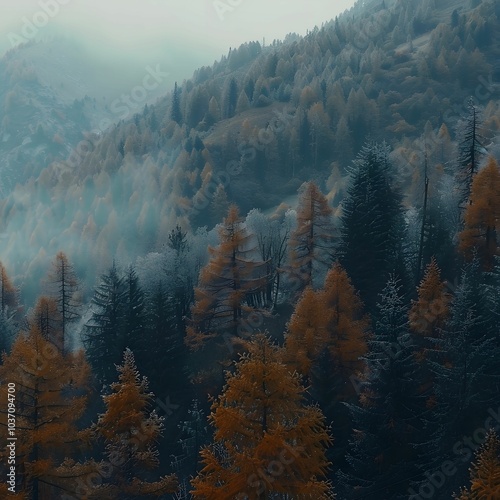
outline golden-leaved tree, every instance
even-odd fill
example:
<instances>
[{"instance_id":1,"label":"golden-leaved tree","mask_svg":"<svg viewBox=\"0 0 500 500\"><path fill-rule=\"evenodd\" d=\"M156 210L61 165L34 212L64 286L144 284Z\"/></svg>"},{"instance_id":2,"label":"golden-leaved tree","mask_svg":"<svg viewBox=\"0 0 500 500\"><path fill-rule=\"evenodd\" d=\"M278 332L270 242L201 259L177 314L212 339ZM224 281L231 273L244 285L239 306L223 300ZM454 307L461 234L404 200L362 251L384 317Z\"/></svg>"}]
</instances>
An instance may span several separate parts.
<instances>
[{"instance_id":1,"label":"golden-leaved tree","mask_svg":"<svg viewBox=\"0 0 500 500\"><path fill-rule=\"evenodd\" d=\"M326 349L332 362L332 368L336 374L342 377L349 377L352 373L361 368L362 362L360 358L367 352L368 319L363 313L363 306L346 272L340 264L336 263L327 274L324 288L316 291L306 288L297 304L288 326L288 331L286 335L286 362L301 374L309 376L312 367L322 352Z\"/></svg>"},{"instance_id":2,"label":"golden-leaved tree","mask_svg":"<svg viewBox=\"0 0 500 500\"><path fill-rule=\"evenodd\" d=\"M0 368L0 440L6 444L9 436L17 438L15 452L17 480L15 490L21 497L36 500L55 498L65 492L75 493L77 480L83 480L95 471L92 463L79 464L63 459L76 454L80 448L89 444L90 431L79 431L78 422L86 407L86 385L90 370L81 351L64 355L52 342L44 337L36 325L32 324L28 332L19 333L9 354L4 354ZM14 395L15 421L15 436L11 435L12 428L8 426L8 392ZM7 464L8 449L2 448L2 466ZM5 481L1 482L0 493L5 493L1 498L7 498Z\"/></svg>"},{"instance_id":3,"label":"golden-leaved tree","mask_svg":"<svg viewBox=\"0 0 500 500\"><path fill-rule=\"evenodd\" d=\"M111 385L112 393L103 397L106 408L105 413L100 416L95 428L98 437L102 438L106 445L106 459L112 467L108 477L89 492L89 498L97 500L110 500L118 498L156 497L175 492L177 488L177 480L175 475L163 476L154 482L147 481L145 473L159 466L158 453L154 445L163 431L163 419L150 409L154 395L148 391L148 381L138 373L132 351L125 349L123 364L117 367L119 374L118 381Z\"/></svg>"},{"instance_id":4,"label":"golden-leaved tree","mask_svg":"<svg viewBox=\"0 0 500 500\"><path fill-rule=\"evenodd\" d=\"M470 198L470 202L467 206L464 218L464 228L459 237L460 241L459 248L469 262L476 252L485 270L491 270L494 264L494 260L498 253L499 242L498 235L500 224L500 169L495 159L490 157L487 165L473 177Z\"/></svg>"},{"instance_id":5,"label":"golden-leaved tree","mask_svg":"<svg viewBox=\"0 0 500 500\"><path fill-rule=\"evenodd\" d=\"M470 488L461 490L459 494L453 497L459 500L495 500L500 498L500 441L495 431L491 429L488 433L485 441L477 451L475 460L470 468Z\"/></svg>"},{"instance_id":6,"label":"golden-leaved tree","mask_svg":"<svg viewBox=\"0 0 500 500\"><path fill-rule=\"evenodd\" d=\"M334 230L332 220L332 210L328 203L326 198L314 182L307 182L300 193L297 214L297 226L290 239L290 252L291 268L290 275L294 287L299 290L303 290L307 286L318 287L321 275L332 262L333 248L333 236Z\"/></svg>"},{"instance_id":7,"label":"golden-leaved tree","mask_svg":"<svg viewBox=\"0 0 500 500\"><path fill-rule=\"evenodd\" d=\"M201 383L217 380L217 384L222 383L222 370L217 368L218 363L224 363L233 351L233 344L240 341L249 331L249 315L257 310L254 305L265 302L267 279L266 263L253 260L250 255L253 251L251 239L239 215L237 207L232 205L219 230L220 243L216 248L209 247L210 261L201 271L198 285L195 289L195 302L191 309L191 319L186 329L186 343L192 351L201 351L193 355L193 360L190 364L197 367L196 382ZM200 355L199 359L194 357Z\"/></svg>"},{"instance_id":8,"label":"golden-leaved tree","mask_svg":"<svg viewBox=\"0 0 500 500\"><path fill-rule=\"evenodd\" d=\"M433 257L426 269L424 276L418 288L418 299L413 302L409 314L409 324L412 331L423 337L437 337L439 333L439 329L443 327L446 320L449 316L449 309L451 298L450 294L446 292L446 285L441 279L440 270L434 258Z\"/></svg>"},{"instance_id":9,"label":"golden-leaved tree","mask_svg":"<svg viewBox=\"0 0 500 500\"><path fill-rule=\"evenodd\" d=\"M334 498L330 483L324 479L329 463L325 455L325 451L331 440L325 425L323 415L318 407L304 405L304 390L297 374L292 374L284 363L282 349L272 344L264 334L257 334L252 341L247 342L247 351L236 365L235 374L227 373L227 383L221 396L213 403L210 421L215 428L214 443L200 451L204 467L192 482L194 497L207 500L238 499L260 500L280 495L284 498L305 499L323 499Z\"/></svg>"}]
</instances>

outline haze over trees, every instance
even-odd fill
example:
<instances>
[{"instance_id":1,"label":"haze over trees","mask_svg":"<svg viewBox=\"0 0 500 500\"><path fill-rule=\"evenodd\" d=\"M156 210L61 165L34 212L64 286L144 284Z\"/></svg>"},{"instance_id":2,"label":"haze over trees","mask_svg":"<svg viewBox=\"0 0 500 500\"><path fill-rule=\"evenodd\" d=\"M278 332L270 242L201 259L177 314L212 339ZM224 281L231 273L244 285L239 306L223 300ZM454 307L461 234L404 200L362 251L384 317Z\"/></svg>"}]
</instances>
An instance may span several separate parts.
<instances>
[{"instance_id":1,"label":"haze over trees","mask_svg":"<svg viewBox=\"0 0 500 500\"><path fill-rule=\"evenodd\" d=\"M42 111L27 124L28 111L47 102L35 70L20 62L22 47L0 59L1 150L12 166L24 165L23 180L0 199L0 437L7 442L14 383L17 426L15 500L157 498L337 498L342 499L495 498L498 487L498 425L500 263L499 246L500 202L498 77L500 12L496 1L357 1L352 10L301 37L293 34L265 46L253 41L232 49L213 65L202 67L155 103L113 125L97 137L80 130L88 145L75 167L61 160L62 150L75 148L73 127L87 103L75 103L75 116L64 138L57 105L51 122ZM0 452L0 473L7 478L9 449ZM26 143L20 149L17 129L27 130ZM0 486L1 496L9 493L5 480Z\"/></svg>"}]
</instances>

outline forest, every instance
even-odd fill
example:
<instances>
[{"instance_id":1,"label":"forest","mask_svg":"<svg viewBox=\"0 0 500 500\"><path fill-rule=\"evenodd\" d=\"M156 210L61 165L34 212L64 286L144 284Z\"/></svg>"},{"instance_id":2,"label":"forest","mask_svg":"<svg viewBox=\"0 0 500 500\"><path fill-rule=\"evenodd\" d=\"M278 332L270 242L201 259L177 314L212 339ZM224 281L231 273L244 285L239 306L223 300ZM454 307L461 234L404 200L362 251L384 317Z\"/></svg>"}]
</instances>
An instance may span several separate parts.
<instances>
[{"instance_id":1,"label":"forest","mask_svg":"<svg viewBox=\"0 0 500 500\"><path fill-rule=\"evenodd\" d=\"M0 440L1 497L15 500L74 499L339 499L500 499L500 120L499 107L500 5L495 1L387 0L357 3L350 11L301 37L293 34L268 46L250 41L210 66L203 67L152 106L98 134L89 130L73 142L71 154L61 159L64 130L37 123L33 136L48 165L26 165L26 182L17 184L0 202ZM23 82L36 87L36 75L19 64L13 50L1 62L14 85L4 104L3 134L25 98Z\"/></svg>"}]
</instances>

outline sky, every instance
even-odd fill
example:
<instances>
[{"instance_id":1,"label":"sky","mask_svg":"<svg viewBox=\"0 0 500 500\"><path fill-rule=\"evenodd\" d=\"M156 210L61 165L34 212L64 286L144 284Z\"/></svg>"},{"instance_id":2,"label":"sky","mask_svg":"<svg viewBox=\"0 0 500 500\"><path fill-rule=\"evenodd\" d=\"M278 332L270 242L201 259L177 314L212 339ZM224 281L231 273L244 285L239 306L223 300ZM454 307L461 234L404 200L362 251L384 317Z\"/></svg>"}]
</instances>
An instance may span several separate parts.
<instances>
[{"instance_id":1,"label":"sky","mask_svg":"<svg viewBox=\"0 0 500 500\"><path fill-rule=\"evenodd\" d=\"M253 40L270 42L274 39L283 39L287 33L294 32L303 35L316 25L320 26L354 4L353 0L254 0L17 0L1 0L0 15L0 54L18 42L35 37L42 38L58 33L75 37L87 46L93 57L108 60L140 61L144 64L153 64L158 61L169 66L166 70L176 73L188 71L184 78L190 77L193 70L202 65L210 65L228 51L230 47L237 47L242 43Z\"/></svg>"}]
</instances>

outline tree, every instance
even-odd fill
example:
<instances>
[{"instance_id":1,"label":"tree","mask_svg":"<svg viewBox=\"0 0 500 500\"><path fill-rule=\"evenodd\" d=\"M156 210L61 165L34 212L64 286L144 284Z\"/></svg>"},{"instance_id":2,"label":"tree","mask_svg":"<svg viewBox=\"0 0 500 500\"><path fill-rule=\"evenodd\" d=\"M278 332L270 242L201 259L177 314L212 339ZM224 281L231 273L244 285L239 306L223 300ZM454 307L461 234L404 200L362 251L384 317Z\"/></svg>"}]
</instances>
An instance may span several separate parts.
<instances>
[{"instance_id":1,"label":"tree","mask_svg":"<svg viewBox=\"0 0 500 500\"><path fill-rule=\"evenodd\" d=\"M0 281L1 279L0 288L0 309L3 315L6 311L8 307L11 310L15 310L17 306L17 292L8 275L4 266L0 261Z\"/></svg>"},{"instance_id":2,"label":"tree","mask_svg":"<svg viewBox=\"0 0 500 500\"><path fill-rule=\"evenodd\" d=\"M486 167L476 174L472 182L470 202L466 209L464 217L464 227L459 236L459 248L469 262L476 254L485 270L491 270L494 264L494 259L498 252L499 243L497 234L500 226L500 169L494 158L490 157L489 161Z\"/></svg>"},{"instance_id":3,"label":"tree","mask_svg":"<svg viewBox=\"0 0 500 500\"><path fill-rule=\"evenodd\" d=\"M175 492L177 488L177 478L173 475L160 477L157 482L148 482L145 471L156 468L159 464L158 455L155 445L163 430L163 418L158 416L154 410L150 411L154 395L148 391L148 382L145 376L141 378L137 370L133 353L127 348L123 355L123 363L117 367L119 375L118 381L111 384L112 393L102 397L107 410L100 415L94 431L106 443L106 457L113 466L112 473L107 481L97 486L92 493L92 498L104 499L126 499L138 497L156 497Z\"/></svg>"},{"instance_id":4,"label":"tree","mask_svg":"<svg viewBox=\"0 0 500 500\"><path fill-rule=\"evenodd\" d=\"M353 432L347 459L350 465L348 472L342 471L339 475L340 485L346 498L364 498L371 500L382 498L394 498L409 485L409 481L414 473L414 468L417 457L413 444L421 431L420 420L422 409L422 400L418 391L419 383L419 368L415 359L415 346L408 329L407 311L401 293L401 287L392 275L381 295L373 336L368 342L369 350L366 356L367 369L362 381L358 384L359 402L347 405L351 412L353 420Z\"/></svg>"},{"instance_id":5,"label":"tree","mask_svg":"<svg viewBox=\"0 0 500 500\"><path fill-rule=\"evenodd\" d=\"M174 89L172 96L171 110L170 115L171 119L180 125L182 121L182 113L180 107L180 90L177 85L177 82L175 82Z\"/></svg>"},{"instance_id":6,"label":"tree","mask_svg":"<svg viewBox=\"0 0 500 500\"><path fill-rule=\"evenodd\" d=\"M471 484L470 489L461 490L459 495L453 495L459 500L470 500L479 499L492 500L500 497L500 441L494 429L489 429L485 441L475 453L475 459L470 469L470 480Z\"/></svg>"},{"instance_id":7,"label":"tree","mask_svg":"<svg viewBox=\"0 0 500 500\"><path fill-rule=\"evenodd\" d=\"M411 330L423 337L437 337L440 331L444 326L449 314L449 306L451 298L450 294L446 292L446 288L445 283L441 281L440 271L435 259L432 259L426 268L424 276L418 288L418 299L412 302L412 306L409 315L410 326Z\"/></svg>"},{"instance_id":8,"label":"tree","mask_svg":"<svg viewBox=\"0 0 500 500\"><path fill-rule=\"evenodd\" d=\"M95 290L91 303L92 316L85 326L83 341L90 364L97 379L104 384L109 384L113 376L113 366L119 362L120 358L128 343L124 335L125 312L126 296L127 291L123 280L114 262L112 267L101 276L101 281Z\"/></svg>"},{"instance_id":9,"label":"tree","mask_svg":"<svg viewBox=\"0 0 500 500\"><path fill-rule=\"evenodd\" d=\"M307 286L312 286L316 288L321 285L326 272L333 259L333 236L334 230L331 217L332 211L326 199L314 182L309 182L304 184L299 192L299 202L297 212L297 226L291 235L289 244L291 265L291 277L300 291Z\"/></svg>"},{"instance_id":10,"label":"tree","mask_svg":"<svg viewBox=\"0 0 500 500\"><path fill-rule=\"evenodd\" d=\"M312 369L325 349L329 350L332 368L339 380L344 380L362 367L361 358L367 352L367 340L368 318L363 316L362 304L353 287L344 269L337 262L326 276L325 287L315 292L311 287L306 288L298 301L289 323L285 343L287 355L286 359L300 374L310 376Z\"/></svg>"},{"instance_id":11,"label":"tree","mask_svg":"<svg viewBox=\"0 0 500 500\"><path fill-rule=\"evenodd\" d=\"M459 144L459 152L457 180L462 196L462 202L465 203L469 198L473 179L479 168L480 161L485 152L484 146L482 144L483 139L480 134L479 130L481 123L478 107L474 103L472 96L468 104L468 115L461 124Z\"/></svg>"},{"instance_id":12,"label":"tree","mask_svg":"<svg viewBox=\"0 0 500 500\"><path fill-rule=\"evenodd\" d=\"M404 229L401 204L401 194L391 186L391 166L388 159L388 150L386 145L368 145L363 148L355 162L346 198L342 204L341 227L340 261L360 294L370 313L374 311L378 293L382 290L390 274L397 273L400 278L406 278L406 272L402 248Z\"/></svg>"},{"instance_id":13,"label":"tree","mask_svg":"<svg viewBox=\"0 0 500 500\"><path fill-rule=\"evenodd\" d=\"M330 484L324 478L329 464L325 456L325 449L331 440L325 427L323 414L316 406L303 406L304 390L297 375L291 374L283 363L281 350L270 342L264 334L259 334L247 345L248 351L237 364L235 373L227 375L227 382L222 395L212 404L212 412L209 418L215 428L214 443L200 451L204 467L192 483L194 497L212 500L223 498L247 498L251 500L270 498L276 495L298 498L334 498Z\"/></svg>"},{"instance_id":14,"label":"tree","mask_svg":"<svg viewBox=\"0 0 500 500\"><path fill-rule=\"evenodd\" d=\"M49 291L50 296L54 298L60 315L62 339L60 348L64 351L67 338L67 329L69 324L76 321L80 318L79 309L80 305L80 301L76 295L79 285L77 277L73 267L65 254L62 251L57 254L55 259L52 264L52 268L47 280L50 288Z\"/></svg>"},{"instance_id":15,"label":"tree","mask_svg":"<svg viewBox=\"0 0 500 500\"><path fill-rule=\"evenodd\" d=\"M29 320L29 324L38 329L43 337L63 352L62 348L63 344L60 314L58 310L56 301L53 299L42 295L38 300Z\"/></svg>"},{"instance_id":16,"label":"tree","mask_svg":"<svg viewBox=\"0 0 500 500\"><path fill-rule=\"evenodd\" d=\"M0 379L10 382L0 385L0 437L4 443L12 442L7 437L15 436L16 484L15 490L32 499L53 498L65 491L75 493L77 480L86 480L96 469L90 462L85 466L72 465L67 461L63 462L63 457L74 456L90 439L89 431L79 431L78 422L86 407L86 385L90 372L82 351L65 355L43 336L36 326L32 325L27 333L19 333L9 355L4 354L0 368ZM8 426L8 394L14 396L15 414L15 427ZM3 449L2 467L8 463ZM3 480L1 488L6 484Z\"/></svg>"},{"instance_id":17,"label":"tree","mask_svg":"<svg viewBox=\"0 0 500 500\"><path fill-rule=\"evenodd\" d=\"M249 295L262 293L265 287L266 277L263 271L265 263L252 261L246 258L250 251L248 247L249 237L235 205L231 205L227 216L219 229L220 245L215 248L209 247L210 261L201 271L199 285L195 290L195 303L191 309L192 321L188 328L186 341L189 346L196 349L202 347L206 340L221 338L221 332L225 331L236 337L239 333L245 314L253 309L247 305Z\"/></svg>"}]
</instances>

